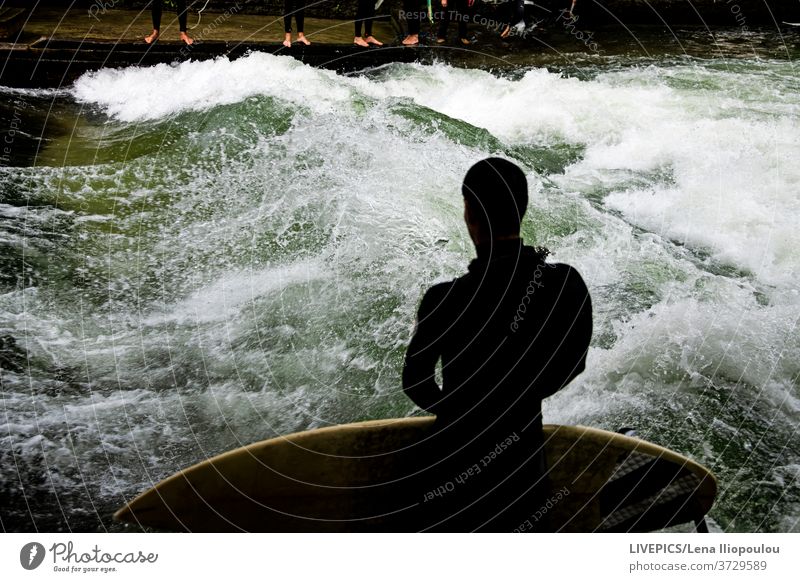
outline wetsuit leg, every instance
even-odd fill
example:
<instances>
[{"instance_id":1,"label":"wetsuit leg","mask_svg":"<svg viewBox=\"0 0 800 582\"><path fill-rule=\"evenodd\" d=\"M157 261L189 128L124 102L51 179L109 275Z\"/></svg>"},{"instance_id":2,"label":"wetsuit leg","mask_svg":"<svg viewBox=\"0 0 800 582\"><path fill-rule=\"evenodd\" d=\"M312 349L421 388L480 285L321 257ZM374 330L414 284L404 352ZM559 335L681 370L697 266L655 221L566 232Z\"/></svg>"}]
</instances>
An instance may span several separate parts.
<instances>
[{"instance_id":1,"label":"wetsuit leg","mask_svg":"<svg viewBox=\"0 0 800 582\"><path fill-rule=\"evenodd\" d=\"M186 0L177 0L177 9L179 22L180 32L187 32L187 9Z\"/></svg>"},{"instance_id":2,"label":"wetsuit leg","mask_svg":"<svg viewBox=\"0 0 800 582\"><path fill-rule=\"evenodd\" d=\"M297 22L298 33L304 33L304 16L305 0L298 0L296 3L298 6L295 16L296 24Z\"/></svg>"},{"instance_id":3,"label":"wetsuit leg","mask_svg":"<svg viewBox=\"0 0 800 582\"><path fill-rule=\"evenodd\" d=\"M373 21L375 14L375 3L371 0L366 0L366 5L367 9L366 14L366 20L364 24L365 29L365 33L367 37L372 36Z\"/></svg>"},{"instance_id":4,"label":"wetsuit leg","mask_svg":"<svg viewBox=\"0 0 800 582\"><path fill-rule=\"evenodd\" d=\"M294 0L285 0L284 5L284 25L285 33L289 33L292 31L291 26L291 18L293 10Z\"/></svg>"},{"instance_id":5,"label":"wetsuit leg","mask_svg":"<svg viewBox=\"0 0 800 582\"><path fill-rule=\"evenodd\" d=\"M365 18L367 17L367 3L371 0L358 0L356 16L354 23L355 27L355 37L360 37L362 32L362 26L365 22ZM366 33L369 35L369 32Z\"/></svg>"},{"instance_id":6,"label":"wetsuit leg","mask_svg":"<svg viewBox=\"0 0 800 582\"><path fill-rule=\"evenodd\" d=\"M524 20L524 0L512 0L512 5L508 23L509 26L513 26L519 22L519 21Z\"/></svg>"},{"instance_id":7,"label":"wetsuit leg","mask_svg":"<svg viewBox=\"0 0 800 582\"><path fill-rule=\"evenodd\" d=\"M404 0L403 4L404 10L406 13L406 18L409 35L417 35L420 31L421 9L419 0Z\"/></svg>"},{"instance_id":8,"label":"wetsuit leg","mask_svg":"<svg viewBox=\"0 0 800 582\"><path fill-rule=\"evenodd\" d=\"M456 0L456 5L458 9L457 15L458 23L458 29L459 39L463 39L467 37L467 26L469 18L469 11L468 0Z\"/></svg>"},{"instance_id":9,"label":"wetsuit leg","mask_svg":"<svg viewBox=\"0 0 800 582\"><path fill-rule=\"evenodd\" d=\"M452 8L448 4L447 8L442 7L440 14L439 27L438 25L437 36L438 38L445 39L447 35L447 31L451 17Z\"/></svg>"},{"instance_id":10,"label":"wetsuit leg","mask_svg":"<svg viewBox=\"0 0 800 582\"><path fill-rule=\"evenodd\" d=\"M153 0L151 6L151 12L153 28L155 30L160 30L160 26L162 10L162 0Z\"/></svg>"},{"instance_id":11,"label":"wetsuit leg","mask_svg":"<svg viewBox=\"0 0 800 582\"><path fill-rule=\"evenodd\" d=\"M469 13L468 0L451 0L447 8L443 10L437 35L440 38L446 38L447 30L451 21L457 21L459 39L466 38L467 34L467 25L469 18Z\"/></svg>"}]
</instances>

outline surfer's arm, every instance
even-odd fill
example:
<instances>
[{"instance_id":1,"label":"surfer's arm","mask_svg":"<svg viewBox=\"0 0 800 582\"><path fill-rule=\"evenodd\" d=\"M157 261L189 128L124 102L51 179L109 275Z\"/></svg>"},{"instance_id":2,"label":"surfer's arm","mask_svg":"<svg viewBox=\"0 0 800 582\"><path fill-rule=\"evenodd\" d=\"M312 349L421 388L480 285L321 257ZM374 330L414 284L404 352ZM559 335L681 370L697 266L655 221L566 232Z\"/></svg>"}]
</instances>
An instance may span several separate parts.
<instances>
[{"instance_id":1,"label":"surfer's arm","mask_svg":"<svg viewBox=\"0 0 800 582\"><path fill-rule=\"evenodd\" d=\"M585 370L585 361L593 331L591 298L588 289L578 271L571 267L567 267L563 297L570 303L570 307L561 327L559 347L547 367L537 390L538 396L544 398L553 394L564 387Z\"/></svg>"},{"instance_id":2,"label":"surfer's arm","mask_svg":"<svg viewBox=\"0 0 800 582\"><path fill-rule=\"evenodd\" d=\"M439 344L441 337L441 328L437 325L436 308L440 307L442 294L438 292L437 286L432 288L425 294L419 307L417 320L414 331L406 353L402 379L404 392L418 407L435 414L437 405L442 397L441 390L435 379L435 373L436 365L441 355Z\"/></svg>"}]
</instances>

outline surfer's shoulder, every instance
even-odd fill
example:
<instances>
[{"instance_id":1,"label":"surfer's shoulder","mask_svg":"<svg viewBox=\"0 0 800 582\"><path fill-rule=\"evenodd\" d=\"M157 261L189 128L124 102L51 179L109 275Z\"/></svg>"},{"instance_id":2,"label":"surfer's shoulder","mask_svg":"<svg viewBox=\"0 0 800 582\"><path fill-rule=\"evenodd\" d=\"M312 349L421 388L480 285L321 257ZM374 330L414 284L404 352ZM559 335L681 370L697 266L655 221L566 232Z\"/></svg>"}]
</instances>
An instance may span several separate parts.
<instances>
[{"instance_id":1,"label":"surfer's shoulder","mask_svg":"<svg viewBox=\"0 0 800 582\"><path fill-rule=\"evenodd\" d=\"M548 268L550 280L555 283L554 287L559 288L559 297L571 297L577 306L585 306L590 309L591 299L589 289L579 271L571 265L563 263L548 263Z\"/></svg>"},{"instance_id":2,"label":"surfer's shoulder","mask_svg":"<svg viewBox=\"0 0 800 582\"><path fill-rule=\"evenodd\" d=\"M539 264L539 268L552 275L578 282L578 281L583 282L583 279L579 271L574 266L564 263L541 261Z\"/></svg>"}]
</instances>

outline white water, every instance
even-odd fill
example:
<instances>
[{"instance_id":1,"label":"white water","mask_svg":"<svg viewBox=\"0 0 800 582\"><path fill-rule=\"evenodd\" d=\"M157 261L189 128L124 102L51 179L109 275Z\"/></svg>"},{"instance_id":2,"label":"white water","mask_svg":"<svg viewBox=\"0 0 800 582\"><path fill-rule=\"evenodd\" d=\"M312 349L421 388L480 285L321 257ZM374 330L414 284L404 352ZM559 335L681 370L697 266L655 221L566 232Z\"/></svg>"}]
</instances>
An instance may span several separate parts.
<instances>
[{"instance_id":1,"label":"white water","mask_svg":"<svg viewBox=\"0 0 800 582\"><path fill-rule=\"evenodd\" d=\"M798 281L800 235L794 227L800 208L797 192L800 185L800 121L795 82L766 91L764 85L774 73L766 66L762 74L704 70L697 66L640 69L602 74L592 81L580 81L537 69L512 82L481 71L421 66L398 67L378 82L347 78L301 65L289 57L255 54L231 63L224 59L148 69L108 71L82 78L73 90L77 99L99 105L113 117L130 122L163 118L185 110L200 111L214 105L236 103L254 95L269 95L311 109L317 114L349 109L352 98L365 96L378 100L405 98L487 130L507 143L548 143L555 140L587 146L584 160L570 169L559 181L564 188L584 189L595 184L618 187L604 202L635 224L677 242L711 252L716 260L754 273L767 284ZM665 174L663 182L644 189L628 187L631 174L657 172Z\"/></svg>"},{"instance_id":2,"label":"white water","mask_svg":"<svg viewBox=\"0 0 800 582\"><path fill-rule=\"evenodd\" d=\"M39 358L80 370L82 393L64 394L60 383L44 376L32 379L47 396L34 405L22 374L3 384L7 423L6 449L30 472L44 456L64 491L86 490L110 505L181 466L238 444L277 433L378 415L411 413L411 407L399 391L399 366L421 289L462 272L472 253L461 220L459 181L470 164L486 155L570 146L581 154L548 177L529 172L532 204L524 234L582 271L594 298L595 336L586 373L546 404L547 421L607 426L625 421L644 428L643 436L699 457L723 476L723 527L754 529L763 517L736 508L755 495L780 512L780 524L762 526L789 530L797 523L795 429L800 418L798 317L800 140L797 84L788 63L725 62L601 69L588 81L536 69L514 79L440 65L395 65L358 78L306 67L288 58L257 54L241 59L97 72L81 78L72 90L75 100L112 118L104 139L120 130L159 134L191 124L183 147L170 140L140 156L92 167L25 170L39 193L56 191L66 199L107 201L101 209L77 211L70 240L100 284L86 291L93 296L64 313L52 307L61 290L43 287L11 292L1 299L3 327ZM116 236L79 220L111 220ZM56 220L33 208L28 222ZM269 130L284 116L285 132ZM92 474L85 484L76 467ZM84 138L101 151L100 138Z\"/></svg>"}]
</instances>

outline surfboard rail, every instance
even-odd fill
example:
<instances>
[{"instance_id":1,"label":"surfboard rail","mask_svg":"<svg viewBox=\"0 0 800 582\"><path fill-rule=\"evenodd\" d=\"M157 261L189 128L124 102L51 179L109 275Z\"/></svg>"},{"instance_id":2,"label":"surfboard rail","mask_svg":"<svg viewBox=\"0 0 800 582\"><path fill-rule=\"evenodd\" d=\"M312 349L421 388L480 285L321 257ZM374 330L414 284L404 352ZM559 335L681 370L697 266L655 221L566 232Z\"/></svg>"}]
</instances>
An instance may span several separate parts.
<instances>
[{"instance_id":1,"label":"surfboard rail","mask_svg":"<svg viewBox=\"0 0 800 582\"><path fill-rule=\"evenodd\" d=\"M408 500L397 494L412 476L406 463L431 434L434 417L405 418L367 421L299 432L258 442L210 458L170 476L132 500L113 516L117 520L161 530L218 532L241 531L298 532L387 531L417 531L425 528L414 522L412 506L421 504L419 499ZM550 490L562 492L558 499L542 506L551 530L573 532L600 531L651 531L702 519L712 507L717 489L716 479L705 467L671 450L634 437L583 426L544 425L545 453ZM537 515L520 515L521 532Z\"/></svg>"}]
</instances>

